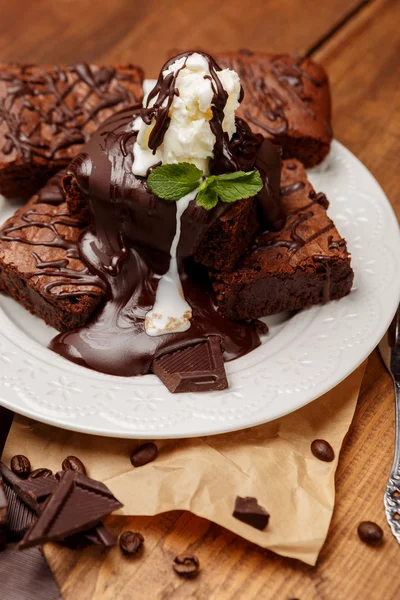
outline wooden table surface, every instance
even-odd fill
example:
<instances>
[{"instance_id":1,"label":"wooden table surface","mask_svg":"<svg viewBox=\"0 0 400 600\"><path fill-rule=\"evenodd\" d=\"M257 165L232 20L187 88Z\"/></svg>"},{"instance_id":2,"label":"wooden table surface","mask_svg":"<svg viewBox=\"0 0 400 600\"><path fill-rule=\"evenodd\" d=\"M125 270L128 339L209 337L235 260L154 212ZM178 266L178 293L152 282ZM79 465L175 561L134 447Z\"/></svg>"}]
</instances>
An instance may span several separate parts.
<instances>
[{"instance_id":1,"label":"wooden table surface","mask_svg":"<svg viewBox=\"0 0 400 600\"><path fill-rule=\"evenodd\" d=\"M307 52L326 66L332 83L335 136L360 158L377 178L400 216L399 156L400 120L400 0L324 0L253 0L247 5L241 0L186 0L179 2L168 0L36 0L0 1L0 60L49 63L83 61L134 62L144 66L147 76L155 77L169 47L193 48L201 47L209 51L243 48L281 52ZM369 361L355 418L343 450L337 476L337 502L330 530L316 567L312 568L293 560L285 559L257 547L211 523L187 513L175 512L152 518L111 517L108 524L117 534L122 528L142 531L146 539L145 560L122 560L118 550L107 553L94 547L80 553L48 545L46 552L66 600L230 599L307 600L397 599L400 592L399 564L400 550L385 524L382 498L392 459L394 436L394 409L391 382L375 350ZM201 558L202 573L196 581L185 581L175 576L170 567L170 557L188 548ZM385 545L377 550L358 541L356 528L359 520L375 520L385 529Z\"/></svg>"}]
</instances>

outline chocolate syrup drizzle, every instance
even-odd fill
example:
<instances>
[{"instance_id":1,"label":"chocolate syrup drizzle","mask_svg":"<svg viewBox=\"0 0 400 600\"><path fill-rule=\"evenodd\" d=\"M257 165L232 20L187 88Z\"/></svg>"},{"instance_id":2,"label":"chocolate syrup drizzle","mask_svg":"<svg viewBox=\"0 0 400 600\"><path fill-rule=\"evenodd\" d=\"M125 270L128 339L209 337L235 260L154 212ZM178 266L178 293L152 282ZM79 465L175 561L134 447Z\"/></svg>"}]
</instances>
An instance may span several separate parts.
<instances>
[{"instance_id":1,"label":"chocolate syrup drizzle","mask_svg":"<svg viewBox=\"0 0 400 600\"><path fill-rule=\"evenodd\" d=\"M73 269L69 266L71 259L79 260L78 242L67 239L60 232L57 226L64 226L70 228L82 229L87 225L72 216L67 212L58 212L54 214L47 212L40 212L32 208L19 216L22 223L5 227L0 232L0 240L7 242L17 242L38 248L32 251L32 256L35 260L37 270L25 276L29 278L38 277L54 277L54 281L49 281L41 286L41 294L48 298L71 298L88 295L99 295L105 291L105 286L103 281L89 271L88 267L84 265L81 270ZM65 201L60 185L61 176L60 174L52 178L49 183L37 196L35 204L40 205L46 204L54 206L61 206ZM39 247L56 248L65 251L65 258L54 260L41 260ZM28 239L25 232L30 229L46 229L52 234L48 240L39 239L32 234L32 239Z\"/></svg>"},{"instance_id":2,"label":"chocolate syrup drizzle","mask_svg":"<svg viewBox=\"0 0 400 600\"><path fill-rule=\"evenodd\" d=\"M276 136L288 134L288 122L285 112L288 103L285 96L289 95L305 115L314 120L316 116L309 98L305 92L304 81L309 81L314 87L321 87L326 85L326 76L318 79L310 75L302 66L305 58L300 56L295 56L290 64L286 63L283 56L278 55L270 58L271 65L264 65L260 60L259 67L261 75L257 76L250 62L235 58L231 65L238 73L254 106L258 108L261 114L269 123L256 118L250 111L246 110L245 117L247 121L261 128L269 134ZM277 87L269 85L267 81L271 73ZM242 52L242 56L251 56L251 52ZM224 61L229 64L229 60Z\"/></svg>"},{"instance_id":3,"label":"chocolate syrup drizzle","mask_svg":"<svg viewBox=\"0 0 400 600\"><path fill-rule=\"evenodd\" d=\"M94 68L87 64L83 63L68 67L53 67L48 69L26 65L14 65L14 71L3 70L0 74L0 81L6 84L6 94L0 102L0 125L6 124L7 131L4 135L4 144L0 151L7 156L14 151L26 162L31 162L36 158L56 159L56 154L76 144L82 144L89 138L89 132L84 131L91 121L97 127L100 122L98 118L101 111L137 101L133 92L124 82L134 83L131 77L123 74L110 67ZM43 142L41 130L44 124L51 127L51 140L47 143ZM87 93L76 96L75 89L83 83L87 85ZM26 113L34 113L35 117L26 118ZM89 105L90 109L82 109Z\"/></svg>"},{"instance_id":4,"label":"chocolate syrup drizzle","mask_svg":"<svg viewBox=\"0 0 400 600\"><path fill-rule=\"evenodd\" d=\"M211 83L213 94L211 110L213 115L209 123L212 131L215 136L215 143L213 151L213 157L210 161L210 174L218 174L240 170L248 170L247 165L254 167L257 152L263 141L263 136L256 134L252 134L246 123L238 119L236 123L237 127L237 133L233 145L229 139L228 133L223 131L224 110L228 99L228 94L223 87L217 73L222 70L211 56L205 53L199 53L207 60L210 74L205 76ZM140 115L145 123L149 125L154 121L154 126L150 134L148 145L154 152L162 143L170 122L169 113L174 97L179 93L176 87L176 81L181 71L185 68L188 57L195 52L186 52L178 55L169 60L163 67L155 86L148 96L146 107L142 108ZM164 77L163 72L181 58L185 59L180 68ZM243 87L241 89L239 101L243 100ZM154 99L154 105L149 106Z\"/></svg>"},{"instance_id":5,"label":"chocolate syrup drizzle","mask_svg":"<svg viewBox=\"0 0 400 600\"><path fill-rule=\"evenodd\" d=\"M145 122L155 122L150 143L154 151L161 142L169 123L167 108L176 93L174 86L177 74L159 80L149 99L157 98L153 106L144 108L134 107L116 114L106 122L86 145L84 150L69 168L69 173L86 197L92 222L80 239L80 256L89 269L103 281L106 288L105 303L95 317L82 329L57 336L50 345L52 349L70 360L93 369L116 375L129 376L149 373L154 358L205 339L211 335L219 335L226 360L232 360L256 348L260 343L259 335L250 323L229 321L219 312L206 269L194 263L193 256L198 245L207 230L229 207L221 203L214 210L206 211L192 202L182 216L182 232L177 254L183 293L192 308L191 326L189 331L153 337L147 335L144 328L145 315L153 307L158 281L168 268L170 247L175 232L176 207L174 203L157 198L148 189L146 180L132 174L133 148L138 133L132 131L132 122L140 114ZM237 120L237 133L231 142L222 131L223 110L227 97L216 74L219 68L209 56L205 55L209 63L214 92L212 126L216 135L212 171L253 169L259 160L265 185L260 210L276 219L280 219L280 209L269 212L268 207L279 203L280 157L271 143L252 133L246 123ZM175 57L163 67L163 71L179 57Z\"/></svg>"},{"instance_id":6,"label":"chocolate syrup drizzle","mask_svg":"<svg viewBox=\"0 0 400 600\"><path fill-rule=\"evenodd\" d=\"M290 223L290 240L284 240L277 237L273 239L265 239L270 237L270 232L266 232L257 237L253 246L250 252L264 252L269 249L282 247L294 254L306 245L332 230L335 226L332 222L315 232L306 239L302 238L298 232L298 227L314 216L312 207L318 204L327 210L329 203L324 193L315 194L312 190L310 193L310 202L303 206L298 208L287 214L286 219L287 223ZM312 255L312 261L323 266L325 273L325 278L322 296L322 301L325 303L331 299L331 263L332 257L320 254ZM281 196L286 197L304 188L306 184L300 180L281 187ZM333 236L328 236L328 246L329 250L339 250L347 245L344 239L333 241ZM286 166L291 171L297 168L295 164L290 164Z\"/></svg>"}]
</instances>

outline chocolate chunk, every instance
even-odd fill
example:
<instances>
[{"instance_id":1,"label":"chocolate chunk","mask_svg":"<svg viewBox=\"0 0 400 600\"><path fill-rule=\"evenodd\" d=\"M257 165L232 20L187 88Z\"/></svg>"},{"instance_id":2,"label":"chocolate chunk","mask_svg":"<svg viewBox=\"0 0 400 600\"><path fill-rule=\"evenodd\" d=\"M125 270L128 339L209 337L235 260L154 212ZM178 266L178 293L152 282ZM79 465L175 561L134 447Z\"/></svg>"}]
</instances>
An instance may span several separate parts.
<instances>
[{"instance_id":1,"label":"chocolate chunk","mask_svg":"<svg viewBox=\"0 0 400 600\"><path fill-rule=\"evenodd\" d=\"M22 480L3 463L0 460L0 472L3 478L21 500L35 512L38 513L41 505L53 492L57 485L57 481L54 476L34 478L35 479Z\"/></svg>"},{"instance_id":2,"label":"chocolate chunk","mask_svg":"<svg viewBox=\"0 0 400 600\"><path fill-rule=\"evenodd\" d=\"M166 354L154 360L152 366L152 370L172 393L222 390L228 387L220 341L217 336L210 336L208 339L191 346Z\"/></svg>"},{"instance_id":3,"label":"chocolate chunk","mask_svg":"<svg viewBox=\"0 0 400 600\"><path fill-rule=\"evenodd\" d=\"M311 450L314 456L320 460L327 462L333 461L335 457L334 451L331 445L327 441L319 439L317 439L312 442L311 446Z\"/></svg>"},{"instance_id":4,"label":"chocolate chunk","mask_svg":"<svg viewBox=\"0 0 400 600\"><path fill-rule=\"evenodd\" d=\"M8 502L8 537L10 540L17 541L21 539L29 528L34 520L36 519L36 514L15 492L9 484L5 481L5 491Z\"/></svg>"},{"instance_id":5,"label":"chocolate chunk","mask_svg":"<svg viewBox=\"0 0 400 600\"><path fill-rule=\"evenodd\" d=\"M8 503L7 496L5 490L5 486L1 476L0 477L0 551L4 548L7 540L8 520Z\"/></svg>"},{"instance_id":6,"label":"chocolate chunk","mask_svg":"<svg viewBox=\"0 0 400 600\"><path fill-rule=\"evenodd\" d=\"M359 524L358 529L358 534L361 540L367 544L372 545L377 545L381 544L383 537L383 531L381 527L377 524L373 522L369 521L364 521Z\"/></svg>"},{"instance_id":7,"label":"chocolate chunk","mask_svg":"<svg viewBox=\"0 0 400 600\"><path fill-rule=\"evenodd\" d=\"M116 510L122 507L121 503L116 499L105 485L75 472L67 470L63 473L55 490L47 502L37 520L28 531L19 545L20 548L25 548L51 541L59 540L88 529L94 526L105 517Z\"/></svg>"},{"instance_id":8,"label":"chocolate chunk","mask_svg":"<svg viewBox=\"0 0 400 600\"><path fill-rule=\"evenodd\" d=\"M89 545L97 545L109 548L115 546L115 538L103 523L99 523L98 525L86 531L75 534L68 537L61 541L61 544L72 549L81 549L86 547Z\"/></svg>"},{"instance_id":9,"label":"chocolate chunk","mask_svg":"<svg viewBox=\"0 0 400 600\"><path fill-rule=\"evenodd\" d=\"M39 468L33 471L32 471L29 477L30 480L42 478L47 478L52 476L53 475L52 471L46 468Z\"/></svg>"},{"instance_id":10,"label":"chocolate chunk","mask_svg":"<svg viewBox=\"0 0 400 600\"><path fill-rule=\"evenodd\" d=\"M126 555L130 556L137 555L141 550L143 546L144 538L141 533L136 532L126 531L122 533L119 539L119 545L122 552Z\"/></svg>"},{"instance_id":11,"label":"chocolate chunk","mask_svg":"<svg viewBox=\"0 0 400 600\"><path fill-rule=\"evenodd\" d=\"M74 456L67 456L64 460L62 464L62 468L64 471L67 470L71 470L76 472L81 473L86 476L86 469L84 465L79 458L78 458Z\"/></svg>"},{"instance_id":12,"label":"chocolate chunk","mask_svg":"<svg viewBox=\"0 0 400 600\"><path fill-rule=\"evenodd\" d=\"M185 554L180 555L176 556L173 562L173 568L176 573L182 577L190 579L196 577L199 572L200 564L198 559L195 555Z\"/></svg>"},{"instance_id":13,"label":"chocolate chunk","mask_svg":"<svg viewBox=\"0 0 400 600\"><path fill-rule=\"evenodd\" d=\"M8 434L12 424L14 413L11 411L3 407L0 407L0 459L8 436Z\"/></svg>"},{"instance_id":14,"label":"chocolate chunk","mask_svg":"<svg viewBox=\"0 0 400 600\"><path fill-rule=\"evenodd\" d=\"M0 577L1 587L0 595L3 600L61 600L62 596L43 553L40 548L32 548L25 551L22 557L20 552L13 546L9 546L1 553L0 564Z\"/></svg>"},{"instance_id":15,"label":"chocolate chunk","mask_svg":"<svg viewBox=\"0 0 400 600\"><path fill-rule=\"evenodd\" d=\"M155 460L158 456L158 449L156 445L152 442L148 442L143 444L135 449L132 454L130 459L133 466L136 467L140 467L145 465Z\"/></svg>"},{"instance_id":16,"label":"chocolate chunk","mask_svg":"<svg viewBox=\"0 0 400 600\"><path fill-rule=\"evenodd\" d=\"M99 523L99 524L91 529L80 534L85 539L90 543L97 545L101 545L105 547L111 547L115 545L115 538L103 523Z\"/></svg>"},{"instance_id":17,"label":"chocolate chunk","mask_svg":"<svg viewBox=\"0 0 400 600\"><path fill-rule=\"evenodd\" d=\"M29 460L26 456L22 455L17 455L12 458L10 463L11 469L16 475L22 479L26 479L30 475L31 471L31 465Z\"/></svg>"},{"instance_id":18,"label":"chocolate chunk","mask_svg":"<svg viewBox=\"0 0 400 600\"><path fill-rule=\"evenodd\" d=\"M237 519L260 530L264 530L268 524L270 516L266 510L258 504L257 499L252 497L245 497L243 498L238 496L235 502L235 506L233 516Z\"/></svg>"}]
</instances>

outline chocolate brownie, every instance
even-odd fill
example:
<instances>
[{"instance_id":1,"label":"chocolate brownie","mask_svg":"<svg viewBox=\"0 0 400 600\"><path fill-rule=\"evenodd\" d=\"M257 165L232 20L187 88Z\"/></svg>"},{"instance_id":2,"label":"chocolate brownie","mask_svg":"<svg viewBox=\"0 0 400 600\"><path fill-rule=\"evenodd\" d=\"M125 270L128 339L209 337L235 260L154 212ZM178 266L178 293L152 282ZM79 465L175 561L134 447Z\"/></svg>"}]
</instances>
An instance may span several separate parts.
<instances>
[{"instance_id":1,"label":"chocolate brownie","mask_svg":"<svg viewBox=\"0 0 400 600\"><path fill-rule=\"evenodd\" d=\"M252 52L244 50L238 52L230 52L214 55L220 67L233 69L239 74L244 92L244 98L236 114L247 121L253 130L262 134L281 146L283 150L283 158L294 157L302 161L307 168L319 163L329 152L332 135L330 122L331 116L331 108L329 82L324 68L310 59L298 56Z\"/></svg>"},{"instance_id":2,"label":"chocolate brownie","mask_svg":"<svg viewBox=\"0 0 400 600\"><path fill-rule=\"evenodd\" d=\"M44 188L28 202L24 208L18 210L0 229L0 291L8 294L50 325L61 331L65 331L79 327L85 323L98 306L103 295L103 284L100 279L90 273L88 269L79 258L77 242L84 224L69 214L60 184L62 172L52 178Z\"/></svg>"},{"instance_id":3,"label":"chocolate brownie","mask_svg":"<svg viewBox=\"0 0 400 600\"><path fill-rule=\"evenodd\" d=\"M286 218L286 224L280 232L265 232L256 237L253 246L241 260L237 269L230 273L210 272L220 309L224 315L233 320L254 319L284 311L300 309L331 300L341 298L350 292L353 280L353 273L345 241L339 234L334 224L326 213L328 202L324 194L316 194L307 178L304 168L299 161L293 159L283 161L281 184L282 205Z\"/></svg>"},{"instance_id":4,"label":"chocolate brownie","mask_svg":"<svg viewBox=\"0 0 400 600\"><path fill-rule=\"evenodd\" d=\"M133 153L132 147L137 138L131 126L136 116L140 114L140 106L125 108L108 119L85 146L79 156L68 166L68 173L62 180L70 213L85 221L89 221L89 195L90 181L94 179L88 173L102 173L101 181L94 185L100 186L107 200L125 209L120 223L122 234L136 246L150 247L168 254L176 227L176 208L170 201L157 198L148 188L146 180L135 176L132 171ZM192 202L182 217L182 233L178 250L180 256L194 256L196 261L219 270L232 270L247 248L259 226L258 216L263 213L272 218L271 226L281 221L280 214L279 182L281 163L278 151L270 141L260 139L260 148L254 158L255 164L262 172L264 187L257 198L244 199L232 205L221 203L213 210L206 211ZM104 155L112 166L111 185L106 178L107 167L101 166ZM253 136L249 128L245 126L249 134Z\"/></svg>"},{"instance_id":5,"label":"chocolate brownie","mask_svg":"<svg viewBox=\"0 0 400 600\"><path fill-rule=\"evenodd\" d=\"M104 120L124 105L141 101L143 74L141 68L131 65L114 67L80 64L64 67L11 64L0 64L0 193L9 196L28 198L38 190L50 176L66 166L79 150L82 145Z\"/></svg>"},{"instance_id":6,"label":"chocolate brownie","mask_svg":"<svg viewBox=\"0 0 400 600\"><path fill-rule=\"evenodd\" d=\"M241 256L250 243L255 233L259 228L255 201L250 198L238 202L233 205L215 222L207 230L196 251L194 257L197 262L219 270L233 270ZM89 220L87 197L79 188L73 175L66 175L62 182L65 192L69 211L84 221Z\"/></svg>"}]
</instances>

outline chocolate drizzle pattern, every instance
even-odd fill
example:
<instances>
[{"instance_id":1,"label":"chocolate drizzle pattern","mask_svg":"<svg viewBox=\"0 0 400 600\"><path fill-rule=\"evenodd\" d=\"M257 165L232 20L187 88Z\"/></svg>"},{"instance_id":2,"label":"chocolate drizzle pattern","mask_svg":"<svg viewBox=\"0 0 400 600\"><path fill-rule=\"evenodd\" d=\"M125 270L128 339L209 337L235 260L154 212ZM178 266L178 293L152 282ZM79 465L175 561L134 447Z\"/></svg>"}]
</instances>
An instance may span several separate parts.
<instances>
[{"instance_id":1,"label":"chocolate drizzle pattern","mask_svg":"<svg viewBox=\"0 0 400 600\"><path fill-rule=\"evenodd\" d=\"M134 84L140 84L139 71L137 71L138 78L136 82L131 73L119 71L111 67L97 67L83 63L68 67L36 67L28 65L13 65L8 69L0 71L0 88L5 87L0 102L0 125L4 132L4 142L1 152L7 156L16 153L24 162L29 163L36 160L54 160L63 155L64 151L72 146L84 143L90 134L109 113L109 109L138 101L140 97L134 93ZM44 135L43 128L49 128L51 133Z\"/></svg>"},{"instance_id":2,"label":"chocolate drizzle pattern","mask_svg":"<svg viewBox=\"0 0 400 600\"><path fill-rule=\"evenodd\" d=\"M290 228L290 240L276 238L266 240L265 238L270 236L269 232L260 235L255 241L253 248L259 251L265 251L266 249L283 247L294 253L307 244L334 228L334 224L331 222L325 227L320 229L304 240L298 233L299 226L314 216L312 209L314 205L319 204L326 208L326 196L320 192L319 194L311 193L312 198L309 203L302 207L298 208L287 215L285 230ZM300 180L288 185L281 187L281 196L287 196L304 188L305 186L304 182Z\"/></svg>"},{"instance_id":3,"label":"chocolate drizzle pattern","mask_svg":"<svg viewBox=\"0 0 400 600\"><path fill-rule=\"evenodd\" d=\"M201 53L207 60L210 74L205 77L210 80L213 92L211 107L213 116L210 121L210 128L215 136L214 155L210 162L210 173L217 174L248 169L254 166L256 154L263 141L263 137L258 134L252 134L247 125L242 120L236 120L237 134L232 144L227 133L223 131L224 110L229 96L223 87L218 75L221 68L212 57L205 53ZM176 87L176 81L181 71L185 68L187 58L195 52L186 52L178 55L169 60L162 68L159 77L155 86L148 96L146 106L141 109L140 115L145 123L149 125L154 121L154 126L150 134L148 144L150 149L154 151L161 145L170 123L169 112L175 95L179 95L179 91ZM175 71L164 76L164 72L174 63L183 58L185 59L181 67ZM243 99L243 91L241 87L240 98ZM149 106L153 100L154 104Z\"/></svg>"},{"instance_id":4,"label":"chocolate drizzle pattern","mask_svg":"<svg viewBox=\"0 0 400 600\"><path fill-rule=\"evenodd\" d=\"M315 120L316 116L311 99L305 91L305 81L309 83L315 88L321 88L327 84L327 79L325 75L318 77L313 76L304 65L306 58L301 56L270 55L258 61L256 70L251 60L252 52L243 50L236 56L222 55L222 63L238 72L247 95L251 99L252 110L246 109L244 113L245 119L250 123L260 128L270 135L275 136L288 135L289 125L286 111L289 107L290 101L296 104L303 114L311 120ZM259 116L254 116L256 111Z\"/></svg>"},{"instance_id":5,"label":"chocolate drizzle pattern","mask_svg":"<svg viewBox=\"0 0 400 600\"><path fill-rule=\"evenodd\" d=\"M289 232L290 239L280 239L279 234L271 240L269 231L262 234L256 239L253 247L250 252L263 252L275 248L285 248L293 255L306 245L314 241L335 228L333 222L329 221L327 225L318 229L306 238L301 237L298 230L301 225L314 217L313 207L319 205L326 210L328 207L329 203L324 193L316 193L312 189L309 194L310 202L301 207L295 209L288 213L286 219L286 225L282 232ZM325 273L325 278L321 301L325 303L331 299L330 295L331 285L332 257L322 254L316 254L312 256L313 262L319 264L323 269ZM283 197L287 197L305 188L304 181L299 180L281 187L281 193ZM333 236L329 236L327 241L328 249L331 250L335 249L340 250L346 247L346 242L342 239L337 241L333 241ZM296 164L290 164L285 167L290 171L295 171L297 168Z\"/></svg>"},{"instance_id":6,"label":"chocolate drizzle pattern","mask_svg":"<svg viewBox=\"0 0 400 600\"><path fill-rule=\"evenodd\" d=\"M85 264L81 270L69 267L70 260L80 260L78 248L78 242L64 236L60 231L60 226L82 230L86 225L70 215L65 209L60 212L45 212L32 208L21 214L19 218L20 223L3 227L0 231L0 240L6 242L17 242L32 246L31 254L36 264L36 269L30 274L29 278L38 277L55 278L46 282L42 288L42 294L48 298L56 297L62 298L101 294L105 289L104 281L91 273ZM43 191L37 195L35 204L39 207L45 205L61 207L65 201L60 185L61 173L53 178ZM48 261L41 260L39 247L57 248L65 252L65 258ZM51 235L46 240L33 234L39 230L48 230Z\"/></svg>"}]
</instances>

